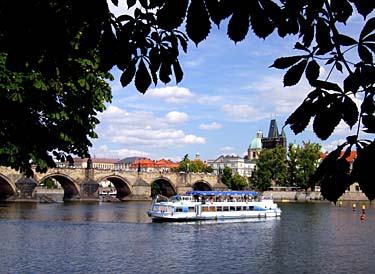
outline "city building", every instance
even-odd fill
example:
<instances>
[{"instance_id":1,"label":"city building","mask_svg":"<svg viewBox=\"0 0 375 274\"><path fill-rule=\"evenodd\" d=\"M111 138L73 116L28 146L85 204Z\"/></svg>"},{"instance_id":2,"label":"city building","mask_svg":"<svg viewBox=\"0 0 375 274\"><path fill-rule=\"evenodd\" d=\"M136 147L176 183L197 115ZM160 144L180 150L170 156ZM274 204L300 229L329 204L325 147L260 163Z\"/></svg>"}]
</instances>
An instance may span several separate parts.
<instances>
[{"instance_id":1,"label":"city building","mask_svg":"<svg viewBox=\"0 0 375 274\"><path fill-rule=\"evenodd\" d=\"M253 162L258 159L259 159L259 155L263 147L262 145L262 141L263 135L262 131L258 131L256 134L256 136L251 142L248 149L247 154L247 159L252 162Z\"/></svg>"},{"instance_id":2,"label":"city building","mask_svg":"<svg viewBox=\"0 0 375 274\"><path fill-rule=\"evenodd\" d=\"M137 161L144 158L145 157L129 157L122 159L118 161L114 164L115 170L130 170L130 166Z\"/></svg>"},{"instance_id":3,"label":"city building","mask_svg":"<svg viewBox=\"0 0 375 274\"><path fill-rule=\"evenodd\" d=\"M223 155L214 160L208 160L207 163L213 170L214 174L218 174L216 175L222 174L223 168L227 167L231 168L233 174L238 174L245 177L251 177L251 175L255 168L256 164L244 159L244 158L238 156L230 155Z\"/></svg>"},{"instance_id":4,"label":"city building","mask_svg":"<svg viewBox=\"0 0 375 274\"><path fill-rule=\"evenodd\" d=\"M270 122L269 132L268 133L268 137L262 137L261 139L262 145L262 149L270 149L274 148L279 145L280 146L286 149L287 149L287 140L286 135L283 129L282 129L280 134L279 132L276 120L272 119Z\"/></svg>"}]
</instances>

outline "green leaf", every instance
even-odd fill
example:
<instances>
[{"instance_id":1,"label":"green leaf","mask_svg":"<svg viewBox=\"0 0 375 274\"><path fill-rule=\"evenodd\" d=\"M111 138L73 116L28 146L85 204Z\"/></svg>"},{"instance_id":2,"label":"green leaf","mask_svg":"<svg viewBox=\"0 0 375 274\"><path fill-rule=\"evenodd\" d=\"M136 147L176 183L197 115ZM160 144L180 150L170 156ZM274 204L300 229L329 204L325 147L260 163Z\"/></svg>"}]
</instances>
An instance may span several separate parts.
<instances>
[{"instance_id":1,"label":"green leaf","mask_svg":"<svg viewBox=\"0 0 375 274\"><path fill-rule=\"evenodd\" d=\"M135 85L138 91L144 94L147 90L151 84L152 80L151 81L151 77L147 69L143 60L144 59L141 59L138 66L138 69L135 75Z\"/></svg>"},{"instance_id":2,"label":"green leaf","mask_svg":"<svg viewBox=\"0 0 375 274\"><path fill-rule=\"evenodd\" d=\"M188 10L186 24L186 31L190 39L197 45L207 37L209 33L211 28L211 24L209 18L208 12L207 11L203 0L191 0ZM176 0L171 0L174 1Z\"/></svg>"},{"instance_id":3,"label":"green leaf","mask_svg":"<svg viewBox=\"0 0 375 274\"><path fill-rule=\"evenodd\" d=\"M301 60L301 59L306 57L305 55L302 55L298 56L294 56L277 58L274 62L270 67L273 67L279 69L284 69L289 67L295 64Z\"/></svg>"},{"instance_id":4,"label":"green leaf","mask_svg":"<svg viewBox=\"0 0 375 274\"><path fill-rule=\"evenodd\" d=\"M283 79L284 85L285 86L292 86L297 84L300 80L305 69L307 64L307 60L302 60L297 64L293 66L288 70L284 76L284 81Z\"/></svg>"}]
</instances>

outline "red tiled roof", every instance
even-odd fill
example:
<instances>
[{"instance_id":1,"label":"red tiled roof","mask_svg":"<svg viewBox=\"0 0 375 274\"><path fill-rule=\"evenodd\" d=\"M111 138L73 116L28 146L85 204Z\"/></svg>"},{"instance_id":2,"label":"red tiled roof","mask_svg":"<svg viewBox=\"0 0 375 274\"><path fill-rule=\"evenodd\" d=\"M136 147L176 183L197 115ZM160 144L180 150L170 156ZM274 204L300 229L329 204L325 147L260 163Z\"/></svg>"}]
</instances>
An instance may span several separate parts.
<instances>
[{"instance_id":1,"label":"red tiled roof","mask_svg":"<svg viewBox=\"0 0 375 274\"><path fill-rule=\"evenodd\" d=\"M349 156L345 159L350 163L352 163L357 156L357 151L351 151ZM322 159L323 159L330 154L328 152L322 155ZM342 151L340 155L341 158L344 155L345 151Z\"/></svg>"}]
</instances>

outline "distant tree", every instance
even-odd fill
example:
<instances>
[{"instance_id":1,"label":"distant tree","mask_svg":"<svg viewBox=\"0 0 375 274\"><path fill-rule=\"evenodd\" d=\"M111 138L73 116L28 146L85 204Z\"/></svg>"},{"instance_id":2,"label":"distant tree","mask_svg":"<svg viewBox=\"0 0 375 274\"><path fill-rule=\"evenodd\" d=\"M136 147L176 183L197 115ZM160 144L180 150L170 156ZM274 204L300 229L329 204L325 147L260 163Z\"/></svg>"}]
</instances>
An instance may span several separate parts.
<instances>
[{"instance_id":1,"label":"distant tree","mask_svg":"<svg viewBox=\"0 0 375 274\"><path fill-rule=\"evenodd\" d=\"M226 168L225 166L222 172L221 179L221 180L223 184L225 184L230 190L232 187L232 170L231 168L226 166Z\"/></svg>"},{"instance_id":2,"label":"distant tree","mask_svg":"<svg viewBox=\"0 0 375 274\"><path fill-rule=\"evenodd\" d=\"M233 175L231 181L231 188L234 190L244 190L249 185L248 180L244 177L236 173L236 174Z\"/></svg>"},{"instance_id":3,"label":"distant tree","mask_svg":"<svg viewBox=\"0 0 375 274\"><path fill-rule=\"evenodd\" d=\"M318 166L321 156L320 152L321 148L320 144L307 142L303 142L303 147L296 145L290 144L288 151L288 181L290 186L296 186L306 189L310 187L309 182L312 176L315 172Z\"/></svg>"},{"instance_id":4,"label":"distant tree","mask_svg":"<svg viewBox=\"0 0 375 274\"><path fill-rule=\"evenodd\" d=\"M259 155L259 158L257 163L257 167L252 177L253 184L255 184L257 189L261 190L265 190L269 188L273 183L280 186L285 186L287 174L286 173L286 153L285 149L280 146L275 147L277 148L262 150Z\"/></svg>"}]
</instances>

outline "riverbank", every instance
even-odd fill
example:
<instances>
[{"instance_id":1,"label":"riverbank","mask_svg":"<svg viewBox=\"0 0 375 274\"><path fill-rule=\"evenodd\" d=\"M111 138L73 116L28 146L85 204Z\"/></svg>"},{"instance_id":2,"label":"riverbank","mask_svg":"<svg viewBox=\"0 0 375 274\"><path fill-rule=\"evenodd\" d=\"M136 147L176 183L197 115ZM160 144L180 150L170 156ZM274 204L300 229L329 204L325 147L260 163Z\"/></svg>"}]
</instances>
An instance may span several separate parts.
<instances>
[{"instance_id":1,"label":"riverbank","mask_svg":"<svg viewBox=\"0 0 375 274\"><path fill-rule=\"evenodd\" d=\"M262 193L264 198L271 198L276 201L280 201L291 202L295 201L300 202L319 201L323 201L325 200L321 194L321 192L299 191L266 191ZM343 194L338 200L345 201L368 201L368 199L364 193L360 192L350 192L348 191Z\"/></svg>"}]
</instances>

